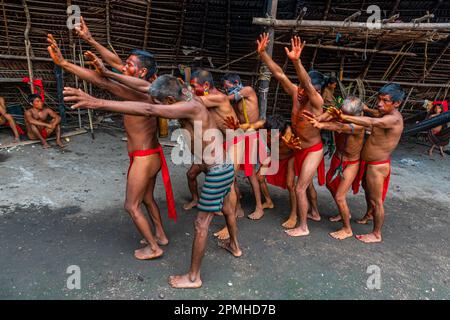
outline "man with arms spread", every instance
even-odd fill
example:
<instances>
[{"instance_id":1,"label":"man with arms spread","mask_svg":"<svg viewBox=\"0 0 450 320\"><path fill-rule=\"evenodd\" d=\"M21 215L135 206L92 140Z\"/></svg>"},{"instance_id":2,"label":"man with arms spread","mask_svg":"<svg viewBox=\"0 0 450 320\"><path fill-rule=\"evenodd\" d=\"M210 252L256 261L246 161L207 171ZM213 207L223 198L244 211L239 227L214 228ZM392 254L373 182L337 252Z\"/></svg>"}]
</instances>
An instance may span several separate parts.
<instances>
[{"instance_id":1,"label":"man with arms spread","mask_svg":"<svg viewBox=\"0 0 450 320\"><path fill-rule=\"evenodd\" d=\"M166 196L169 214L172 219L176 220L176 214L169 174L163 152L157 138L157 119L153 117L144 117L124 115L124 124L128 139L127 146L130 159L130 166L128 171L126 192L125 209L129 214L141 234L144 238L141 242L149 245L135 251L135 257L140 260L153 259L162 255L163 251L159 245L168 245L168 239L163 228L159 209L153 195L157 175L161 168L166 191ZM49 46L48 50L55 63L76 76L112 93L122 99L143 101L150 100L147 94L139 92L121 84L102 77L98 72L80 67L65 60L62 55L52 35L48 35ZM138 78L149 80L155 77L156 63L149 52L135 51L128 58L126 63L121 69L124 74ZM155 226L155 235L153 235L150 225L141 208L141 203L144 203ZM112 59L108 49L99 50L115 67L119 67L117 63L118 57ZM88 51L85 56L93 62L99 62L97 57ZM89 34L83 20L82 27L84 35Z\"/></svg>"},{"instance_id":2,"label":"man with arms spread","mask_svg":"<svg viewBox=\"0 0 450 320\"><path fill-rule=\"evenodd\" d=\"M201 262L204 255L209 225L216 211L222 211L225 217L230 235L230 240L218 243L224 248L232 253L236 258L242 254L237 241L237 230L235 212L236 193L232 187L235 176L234 164L228 162L222 148L221 137L221 132L215 132L213 142L205 141L203 136L211 130L217 130L217 126L211 112L206 107L203 97L196 97L174 77L169 75L162 75L152 85L149 92L152 99L156 104L151 104L147 102L135 102L131 101L121 102L102 100L96 99L76 89L70 88L64 89L65 101L77 103L72 108L89 108L145 116L160 117L176 119L183 119L194 127L194 122L200 123L202 131L201 136L191 137L200 140L195 143L201 143L202 148L194 148L195 156L208 166L208 170L197 207L199 211L195 224L195 235L193 244L191 266L189 272L184 275L170 277L169 282L172 287L179 288L199 288L202 284L200 273ZM212 153L204 152L207 147Z\"/></svg>"},{"instance_id":3,"label":"man with arms spread","mask_svg":"<svg viewBox=\"0 0 450 320\"><path fill-rule=\"evenodd\" d=\"M378 94L378 109L370 113L380 116L375 118L369 117L349 116L336 109L331 110L332 114L340 121L352 123L369 129L371 133L363 147L361 155L361 162L359 172L357 177L358 183L362 181L367 203L367 211L365 216L358 222L364 224L373 218L374 222L374 228L372 233L361 235L357 235L356 238L366 243L382 242L382 237L381 232L384 220L384 201L387 194L391 173L390 156L397 146L399 142L404 128L402 115L397 109L401 104L405 94L400 85L394 83L390 83L381 88Z\"/></svg>"},{"instance_id":4,"label":"man with arms spread","mask_svg":"<svg viewBox=\"0 0 450 320\"><path fill-rule=\"evenodd\" d=\"M0 126L6 126L10 127L14 134L14 141L15 143L20 142L20 135L21 135L25 134L21 127L17 124L15 122L13 118L10 114L7 113L6 105L5 101L3 97L0 97Z\"/></svg>"},{"instance_id":5,"label":"man with arms spread","mask_svg":"<svg viewBox=\"0 0 450 320\"><path fill-rule=\"evenodd\" d=\"M316 72L310 74L314 77L311 79L299 60L305 43L302 44L299 37L294 37L291 42L292 46L292 50L285 49L290 60L294 63L301 87L294 85L284 73L280 67L272 60L265 50L269 41L269 34L263 34L258 41L258 52L262 60L269 68L274 76L281 84L286 93L290 95L293 101L292 116L291 120L293 132L301 140L302 150L295 152L295 158L296 172L299 176L296 186L296 192L298 208L297 209L297 215L300 221L300 226L285 232L291 236L305 236L309 234L309 230L307 225L308 211L309 206L307 192L308 187L312 184L312 180L316 171L319 173L319 184L323 185L325 182L325 172L323 154L323 148L320 131L312 126L302 115L303 111L308 111L315 115L322 115L322 110L323 100L320 94L323 78ZM311 217L316 220L320 220L318 213L313 213Z\"/></svg>"},{"instance_id":6,"label":"man with arms spread","mask_svg":"<svg viewBox=\"0 0 450 320\"><path fill-rule=\"evenodd\" d=\"M335 131L335 136L336 150L331 161L330 168L326 176L326 186L331 193L339 209L339 215L335 217L330 218L331 221L343 221L343 229L329 234L334 238L340 240L345 239L353 235L350 223L351 214L346 199L346 195L352 186L354 193L357 193L358 187L356 179L359 167L361 150L363 146L365 130L364 127L350 123L344 123L331 121L333 118L328 112L316 118L304 111L304 116L308 119L313 126L321 130ZM344 102L341 108L342 112L346 115L355 116L362 116L363 104L360 99L353 97L348 97Z\"/></svg>"},{"instance_id":7,"label":"man with arms spread","mask_svg":"<svg viewBox=\"0 0 450 320\"><path fill-rule=\"evenodd\" d=\"M61 118L56 112L49 108L45 107L40 95L38 94L33 94L28 97L29 102L33 107L25 111L24 116L28 138L31 140L40 140L44 148L49 148L50 146L46 140L51 134L56 133L56 143L60 148L64 148L65 146L61 141L61 130L60 126ZM49 116L53 119L50 122L46 122Z\"/></svg>"}]
</instances>

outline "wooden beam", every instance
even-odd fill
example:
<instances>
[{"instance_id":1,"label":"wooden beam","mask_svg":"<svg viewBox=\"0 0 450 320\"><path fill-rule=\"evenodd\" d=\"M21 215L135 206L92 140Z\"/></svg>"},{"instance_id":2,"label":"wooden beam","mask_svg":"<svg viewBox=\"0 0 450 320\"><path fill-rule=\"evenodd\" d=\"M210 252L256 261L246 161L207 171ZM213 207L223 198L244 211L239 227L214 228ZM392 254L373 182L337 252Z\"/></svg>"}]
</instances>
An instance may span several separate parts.
<instances>
[{"instance_id":1,"label":"wooden beam","mask_svg":"<svg viewBox=\"0 0 450 320\"><path fill-rule=\"evenodd\" d=\"M10 143L3 145L0 144L0 149L5 149L20 146L30 145L40 143L42 142L39 140L26 140L28 141L24 141L17 143ZM86 133L88 132L84 129L77 129L77 130L63 134L62 133L61 138L71 137L74 136ZM56 135L52 137L47 139L47 141L51 141L56 139Z\"/></svg>"},{"instance_id":2,"label":"wooden beam","mask_svg":"<svg viewBox=\"0 0 450 320\"><path fill-rule=\"evenodd\" d=\"M23 56L11 55L0 54L0 59L13 60L28 60L28 57L27 56ZM54 61L50 58L42 57L29 57L29 58L31 61L44 62L52 62ZM65 60L72 62L73 62L73 60L67 59Z\"/></svg>"},{"instance_id":3,"label":"wooden beam","mask_svg":"<svg viewBox=\"0 0 450 320\"><path fill-rule=\"evenodd\" d=\"M228 64L230 61L230 43L231 35L230 37L231 21L231 0L227 0L227 15L226 34L226 63Z\"/></svg>"},{"instance_id":4,"label":"wooden beam","mask_svg":"<svg viewBox=\"0 0 450 320\"><path fill-rule=\"evenodd\" d=\"M152 0L147 0L147 4L146 21L145 28L144 41L143 50L147 50L148 40L149 37L150 21L151 12Z\"/></svg>"},{"instance_id":5,"label":"wooden beam","mask_svg":"<svg viewBox=\"0 0 450 320\"><path fill-rule=\"evenodd\" d=\"M29 75L30 81L30 85L31 93L34 93L34 83L33 67L31 59L32 54L31 53L31 43L29 37L29 33L31 29L31 19L29 9L26 0L22 0L22 2L27 21L26 26L24 33L24 38L26 54Z\"/></svg>"},{"instance_id":6,"label":"wooden beam","mask_svg":"<svg viewBox=\"0 0 450 320\"><path fill-rule=\"evenodd\" d=\"M204 46L206 34L206 29L208 13L209 0L204 0L205 4L204 5L204 12L201 37L201 42L200 46L201 50L201 54L203 54L204 50Z\"/></svg>"},{"instance_id":7,"label":"wooden beam","mask_svg":"<svg viewBox=\"0 0 450 320\"><path fill-rule=\"evenodd\" d=\"M183 0L181 12L180 22L178 35L177 38L175 52L175 63L177 66L178 62L179 54L180 50L181 42L183 34L185 17L186 14L187 0Z\"/></svg>"},{"instance_id":8,"label":"wooden beam","mask_svg":"<svg viewBox=\"0 0 450 320\"><path fill-rule=\"evenodd\" d=\"M5 7L4 2L4 0L1 0L3 15L5 28L6 40L7 45L8 49L8 53L10 54L10 46L9 33L7 19Z\"/></svg>"},{"instance_id":9,"label":"wooden beam","mask_svg":"<svg viewBox=\"0 0 450 320\"><path fill-rule=\"evenodd\" d=\"M394 82L402 86L409 87L413 87L434 88L446 88L450 86L450 84L440 84L428 83L408 82L402 82L396 81ZM378 84L382 85L386 84L391 83L390 81L376 80L364 80L362 81L371 84ZM345 78L341 81L348 82L356 82L357 80L358 79Z\"/></svg>"},{"instance_id":10,"label":"wooden beam","mask_svg":"<svg viewBox=\"0 0 450 320\"><path fill-rule=\"evenodd\" d=\"M449 39L444 47L439 54L435 59L432 64L428 67L426 72L419 81L420 82L425 80L435 67L442 57L450 47L450 37Z\"/></svg>"},{"instance_id":11,"label":"wooden beam","mask_svg":"<svg viewBox=\"0 0 450 320\"><path fill-rule=\"evenodd\" d=\"M313 55L313 57L310 64L310 69L313 69L315 61L318 51L319 47L321 43L322 39L320 39L319 38L318 43L319 46L315 48ZM325 9L324 14L322 20L325 21L327 20L330 8L331 8L331 4L332 0L328 0Z\"/></svg>"}]
</instances>

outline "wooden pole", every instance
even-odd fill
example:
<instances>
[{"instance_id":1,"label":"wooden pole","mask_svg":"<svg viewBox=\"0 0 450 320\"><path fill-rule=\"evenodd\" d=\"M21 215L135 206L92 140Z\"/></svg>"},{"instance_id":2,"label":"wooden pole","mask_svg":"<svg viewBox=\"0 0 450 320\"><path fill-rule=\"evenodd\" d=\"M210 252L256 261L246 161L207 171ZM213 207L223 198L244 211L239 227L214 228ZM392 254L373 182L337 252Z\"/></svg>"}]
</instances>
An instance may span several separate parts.
<instances>
[{"instance_id":1,"label":"wooden pole","mask_svg":"<svg viewBox=\"0 0 450 320\"><path fill-rule=\"evenodd\" d=\"M34 83L33 67L31 59L31 43L29 39L29 34L31 27L31 19L28 6L26 0L22 0L22 4L23 4L27 22L26 27L24 33L24 38L26 53L27 62L30 81L30 84L31 94L35 93L34 92Z\"/></svg>"},{"instance_id":2,"label":"wooden pole","mask_svg":"<svg viewBox=\"0 0 450 320\"><path fill-rule=\"evenodd\" d=\"M267 111L268 99L268 95L270 83L270 72L265 64L261 64L260 71L259 101L260 111L260 119L266 119ZM278 0L267 0L266 14L270 17L272 17L268 20L272 20L276 19L278 3ZM268 32L270 41L268 45L266 50L268 55L272 56L273 52L274 36L275 32L275 28L269 24ZM297 24L299 22L296 20L292 20ZM257 17L253 20L258 19Z\"/></svg>"},{"instance_id":3,"label":"wooden pole","mask_svg":"<svg viewBox=\"0 0 450 320\"><path fill-rule=\"evenodd\" d=\"M10 54L10 46L9 33L7 19L5 7L4 2L4 0L1 0L3 15L5 28L6 36L6 41L8 49L8 53Z\"/></svg>"},{"instance_id":4,"label":"wooden pole","mask_svg":"<svg viewBox=\"0 0 450 320\"><path fill-rule=\"evenodd\" d=\"M143 50L147 50L148 39L149 35L150 23L150 18L151 12L152 0L147 0L147 4L146 21L145 28L144 41Z\"/></svg>"}]
</instances>

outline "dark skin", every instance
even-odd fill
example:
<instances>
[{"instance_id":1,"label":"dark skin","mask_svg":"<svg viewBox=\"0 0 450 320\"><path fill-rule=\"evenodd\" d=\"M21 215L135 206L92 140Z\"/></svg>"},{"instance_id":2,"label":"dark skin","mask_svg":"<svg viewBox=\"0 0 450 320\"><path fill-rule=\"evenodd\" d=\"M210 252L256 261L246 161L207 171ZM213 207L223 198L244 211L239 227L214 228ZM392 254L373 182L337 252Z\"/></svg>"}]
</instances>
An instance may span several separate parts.
<instances>
[{"instance_id":1,"label":"dark skin","mask_svg":"<svg viewBox=\"0 0 450 320\"><path fill-rule=\"evenodd\" d=\"M149 245L135 251L135 257L140 260L154 259L162 255L163 251L159 245L168 245L168 240L163 228L159 208L153 196L156 178L161 166L159 154L155 154L148 156L135 158L131 167L127 181L125 206L126 210L132 218L137 228L144 238L141 242ZM47 49L55 64L60 66L67 71L90 83L110 92L120 98L135 101L152 101L148 94L142 93L117 82L112 81L102 76L101 71L103 64L100 59L90 52L85 53L85 57L96 71L80 67L65 60L53 36L49 34L47 40L49 45ZM157 132L157 119L153 117L148 117L124 115L124 124L127 135L127 148L129 153L139 150L155 149L158 145ZM130 77L145 76L146 70L139 69L139 62L136 56L132 55L127 60L127 64L122 66L121 70ZM155 234L154 236L150 225L141 208L143 202L155 227ZM118 67L115 60L106 48L98 51L104 54L107 61Z\"/></svg>"},{"instance_id":2,"label":"dark skin","mask_svg":"<svg viewBox=\"0 0 450 320\"><path fill-rule=\"evenodd\" d=\"M32 103L32 108L25 111L24 116L27 134L30 140L40 140L42 144L45 149L50 147L45 138L42 137L41 132L44 128L47 133L47 137L56 132L56 143L60 148L64 148L65 146L61 141L61 131L60 126L61 118L56 112L51 109L44 106L44 104L40 98L35 98ZM50 117L51 121L47 123L47 119Z\"/></svg>"},{"instance_id":3,"label":"dark skin","mask_svg":"<svg viewBox=\"0 0 450 320\"><path fill-rule=\"evenodd\" d=\"M65 101L76 103L71 108L88 108L100 110L105 110L133 115L146 116L156 116L177 119L182 119L193 126L195 122L201 123L203 132L217 128L214 118L199 97L195 97L190 100L186 96L180 101L176 101L173 97L169 96L163 101L159 101L153 96L154 102L160 104L152 104L145 102L126 101L122 102L101 100L92 97L79 90L71 88L66 88L64 92L65 97ZM192 258L190 270L187 274L183 275L170 277L169 284L175 288L199 288L202 284L200 273L201 262L205 251L208 231L213 215L213 213L199 212L195 224L195 234L192 252ZM224 201L223 212L225 217L230 235L230 241L221 244L221 246L232 253L235 257L239 257L242 253L237 242L237 229L235 213L236 195L233 187L231 191ZM209 146L213 142L202 139L202 148L197 155L205 164L212 160L203 157L203 150Z\"/></svg>"},{"instance_id":4,"label":"dark skin","mask_svg":"<svg viewBox=\"0 0 450 320\"><path fill-rule=\"evenodd\" d=\"M307 111L316 116L322 114L322 110L323 100L320 94L312 84L311 79L300 61L300 57L306 43L301 41L300 37L293 37L291 41L291 50L284 48L288 57L294 64L298 78L301 84L301 88L292 83L283 71L281 67L275 63L267 53L266 48L269 41L269 34L263 34L257 42L258 46L257 50L262 60L268 67L274 76L281 84L285 92L291 96L293 102L291 123L294 134L299 137L302 143L302 148L308 148L321 142L320 130L313 127L303 116L303 111ZM315 173L323 157L323 150L312 152L307 155L302 168L299 168L300 175L296 185L296 190L298 207L297 213L300 223L298 227L285 232L290 236L296 237L309 235L309 231L307 223L309 203L308 198L307 191L310 187ZM309 217L317 221L320 220L320 215L317 212ZM299 93L301 93L301 97L299 100Z\"/></svg>"},{"instance_id":5,"label":"dark skin","mask_svg":"<svg viewBox=\"0 0 450 320\"><path fill-rule=\"evenodd\" d=\"M324 122L320 122L310 114L304 112L304 115L313 126L322 130L329 130L335 132L336 156L343 161L356 161L360 159L360 153L363 146L365 130L363 126L353 125L353 128L348 124L332 121ZM343 177L337 189L335 194L331 193L341 214L337 216L330 218L331 221L343 221L343 228L335 232L331 232L330 236L341 241L354 235L350 224L351 213L346 200L346 196L351 187L359 169L359 163L349 165L345 168L342 174Z\"/></svg>"},{"instance_id":6,"label":"dark skin","mask_svg":"<svg viewBox=\"0 0 450 320\"><path fill-rule=\"evenodd\" d=\"M250 86L246 86L241 89L239 93L243 99L234 104L235 98L234 94L228 95L229 101L233 104L239 120L241 124L247 123L244 113L244 98L248 119L248 123L252 124L258 122L260 118L258 103L258 98L254 89ZM226 90L232 89L235 86L239 84L238 82L232 83L227 80L223 82L223 88Z\"/></svg>"},{"instance_id":7,"label":"dark skin","mask_svg":"<svg viewBox=\"0 0 450 320\"><path fill-rule=\"evenodd\" d=\"M2 125L6 123L8 123L14 135L14 142L16 143L20 142L20 137L18 132L16 126L14 119L11 115L7 113L6 109L6 105L5 101L3 97L0 97L0 125Z\"/></svg>"},{"instance_id":8,"label":"dark skin","mask_svg":"<svg viewBox=\"0 0 450 320\"><path fill-rule=\"evenodd\" d=\"M330 110L333 116L340 121L353 123L357 125L362 126L370 130L371 134L364 145L361 155L362 160L369 162L376 162L388 160L400 141L401 136L404 127L401 113L397 110L402 101L394 101L390 95L384 94L380 94L378 97L377 109L382 116L377 118L348 116L336 109ZM381 231L384 220L384 206L382 198L383 183L390 170L390 165L388 163L377 165L368 165L363 186L366 192L367 211L365 217L358 223L366 223L373 218L374 222L374 228L372 233L356 236L358 240L367 243L373 243L382 241Z\"/></svg>"}]
</instances>

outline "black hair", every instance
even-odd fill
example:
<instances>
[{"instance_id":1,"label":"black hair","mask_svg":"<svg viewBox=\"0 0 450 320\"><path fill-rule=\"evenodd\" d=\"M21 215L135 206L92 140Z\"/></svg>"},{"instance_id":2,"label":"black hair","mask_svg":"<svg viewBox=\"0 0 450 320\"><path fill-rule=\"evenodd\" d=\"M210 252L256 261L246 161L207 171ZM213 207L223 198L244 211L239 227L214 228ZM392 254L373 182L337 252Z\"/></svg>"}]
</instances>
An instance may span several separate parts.
<instances>
[{"instance_id":1,"label":"black hair","mask_svg":"<svg viewBox=\"0 0 450 320\"><path fill-rule=\"evenodd\" d=\"M314 87L318 90L321 90L324 85L325 81L325 76L321 73L317 71L313 70L312 70L308 72L308 74Z\"/></svg>"},{"instance_id":2,"label":"black hair","mask_svg":"<svg viewBox=\"0 0 450 320\"><path fill-rule=\"evenodd\" d=\"M271 116L268 116L264 125L264 129L269 130L279 130L283 135L288 127L288 123L283 116L279 115L275 115Z\"/></svg>"},{"instance_id":3,"label":"black hair","mask_svg":"<svg viewBox=\"0 0 450 320\"><path fill-rule=\"evenodd\" d=\"M145 68L148 70L146 75L145 78L147 81L153 76L157 73L157 63L153 54L147 51L141 50L132 50L130 54L131 55L136 55L138 58L140 63L139 67L141 68Z\"/></svg>"},{"instance_id":4,"label":"black hair","mask_svg":"<svg viewBox=\"0 0 450 320\"><path fill-rule=\"evenodd\" d=\"M30 94L27 99L29 103L30 104L32 105L35 99L38 98L42 100L42 99L41 95L37 94Z\"/></svg>"},{"instance_id":5,"label":"black hair","mask_svg":"<svg viewBox=\"0 0 450 320\"><path fill-rule=\"evenodd\" d=\"M405 93L399 84L395 83L389 83L384 86L379 90L379 94L382 95L389 95L391 98L393 102L402 102L405 96Z\"/></svg>"},{"instance_id":6,"label":"black hair","mask_svg":"<svg viewBox=\"0 0 450 320\"><path fill-rule=\"evenodd\" d=\"M331 76L327 78L326 84L327 86L334 83L337 83L337 78L335 76Z\"/></svg>"},{"instance_id":7,"label":"black hair","mask_svg":"<svg viewBox=\"0 0 450 320\"><path fill-rule=\"evenodd\" d=\"M202 85L207 82L208 82L211 88L214 88L214 82L212 74L208 71L202 69L198 69L194 71L191 76L191 79L197 79L197 82L201 85Z\"/></svg>"},{"instance_id":8,"label":"black hair","mask_svg":"<svg viewBox=\"0 0 450 320\"><path fill-rule=\"evenodd\" d=\"M173 97L177 101L183 100L183 89L184 87L180 80L173 76L169 75L162 75L155 80L150 87L149 92L151 96L156 98L162 102L168 97Z\"/></svg>"},{"instance_id":9,"label":"black hair","mask_svg":"<svg viewBox=\"0 0 450 320\"><path fill-rule=\"evenodd\" d=\"M222 78L222 83L226 81L228 81L232 83L238 82L238 84L242 84L242 83L241 79L239 75L234 73L226 73Z\"/></svg>"}]
</instances>

